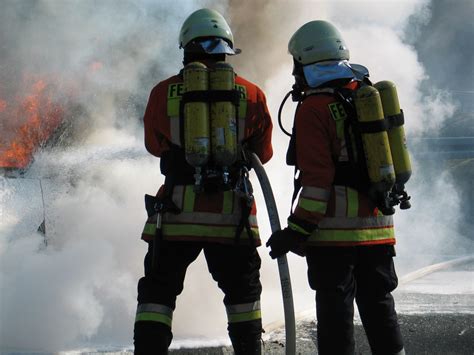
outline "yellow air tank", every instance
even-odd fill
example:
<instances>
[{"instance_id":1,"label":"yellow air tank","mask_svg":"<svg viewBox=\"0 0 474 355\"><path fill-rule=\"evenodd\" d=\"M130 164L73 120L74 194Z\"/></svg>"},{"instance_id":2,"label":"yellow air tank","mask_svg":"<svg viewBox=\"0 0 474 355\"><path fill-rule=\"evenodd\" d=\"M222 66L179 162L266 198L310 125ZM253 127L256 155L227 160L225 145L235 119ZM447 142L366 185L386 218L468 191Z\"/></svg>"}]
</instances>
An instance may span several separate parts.
<instances>
[{"instance_id":1,"label":"yellow air tank","mask_svg":"<svg viewBox=\"0 0 474 355\"><path fill-rule=\"evenodd\" d=\"M200 169L208 162L210 155L210 135L209 112L209 106L207 102L187 102L184 106L184 132L185 156L186 160L189 164L197 169L197 175L200 175ZM184 92L199 91L207 91L209 87L208 68L203 64L199 62L193 62L186 65L183 72L184 82Z\"/></svg>"},{"instance_id":2,"label":"yellow air tank","mask_svg":"<svg viewBox=\"0 0 474 355\"><path fill-rule=\"evenodd\" d=\"M237 157L237 134L236 111L236 106L230 101L213 101L210 105L211 132L212 142L211 146L212 156L217 166L222 166L224 171L236 161ZM209 76L211 90L228 91L234 90L235 84L235 76L234 71L231 65L225 62L218 62L210 73Z\"/></svg>"},{"instance_id":3,"label":"yellow air tank","mask_svg":"<svg viewBox=\"0 0 474 355\"><path fill-rule=\"evenodd\" d=\"M396 184L405 184L409 179L412 173L411 164L406 142L406 138L403 123L402 122L390 127L388 131L388 135L392 156L396 178ZM401 113L396 87L394 83L389 81L382 81L375 84L374 87L379 91L385 118L395 117Z\"/></svg>"},{"instance_id":4,"label":"yellow air tank","mask_svg":"<svg viewBox=\"0 0 474 355\"><path fill-rule=\"evenodd\" d=\"M377 195L377 197L386 196L393 186L395 181L395 177L393 164L387 132L376 127L377 121L383 121L384 115L379 93L374 87L369 86L365 86L356 91L354 102L355 102L358 120L361 124L361 134L363 143L369 178L371 185L371 191ZM376 128L367 128L371 125ZM384 204L388 209L388 204Z\"/></svg>"}]
</instances>

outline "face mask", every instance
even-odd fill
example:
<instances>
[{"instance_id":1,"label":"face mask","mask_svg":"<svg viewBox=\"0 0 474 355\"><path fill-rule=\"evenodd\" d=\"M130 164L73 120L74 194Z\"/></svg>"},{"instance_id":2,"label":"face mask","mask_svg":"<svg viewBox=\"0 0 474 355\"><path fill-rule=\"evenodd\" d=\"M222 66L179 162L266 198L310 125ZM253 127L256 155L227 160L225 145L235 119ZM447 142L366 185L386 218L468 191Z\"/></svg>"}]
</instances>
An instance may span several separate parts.
<instances>
[{"instance_id":1,"label":"face mask","mask_svg":"<svg viewBox=\"0 0 474 355\"><path fill-rule=\"evenodd\" d=\"M221 38L214 38L210 39L206 39L198 42L204 52L208 54L225 54L232 55L240 53L240 49L235 49L231 48L228 42Z\"/></svg>"},{"instance_id":2,"label":"face mask","mask_svg":"<svg viewBox=\"0 0 474 355\"><path fill-rule=\"evenodd\" d=\"M338 79L354 79L356 76L347 60L340 61L332 61L320 62L307 65L303 67L304 76L307 82L310 87L315 88L327 82Z\"/></svg>"}]
</instances>

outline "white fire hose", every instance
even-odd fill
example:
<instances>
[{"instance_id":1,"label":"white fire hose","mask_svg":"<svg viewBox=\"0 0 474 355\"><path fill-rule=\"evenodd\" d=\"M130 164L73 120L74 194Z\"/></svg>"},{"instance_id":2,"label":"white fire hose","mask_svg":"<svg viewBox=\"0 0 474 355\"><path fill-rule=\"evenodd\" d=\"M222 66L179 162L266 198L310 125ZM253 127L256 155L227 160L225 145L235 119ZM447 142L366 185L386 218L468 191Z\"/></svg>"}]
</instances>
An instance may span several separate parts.
<instances>
[{"instance_id":1,"label":"white fire hose","mask_svg":"<svg viewBox=\"0 0 474 355\"><path fill-rule=\"evenodd\" d=\"M285 355L296 355L296 338L295 319L293 299L290 275L286 254L277 259L283 300L285 323L285 334L286 336ZM274 197L268 177L258 157L255 153L251 153L251 162L259 181L265 201L269 217L272 232L275 232L281 229L278 213Z\"/></svg>"}]
</instances>

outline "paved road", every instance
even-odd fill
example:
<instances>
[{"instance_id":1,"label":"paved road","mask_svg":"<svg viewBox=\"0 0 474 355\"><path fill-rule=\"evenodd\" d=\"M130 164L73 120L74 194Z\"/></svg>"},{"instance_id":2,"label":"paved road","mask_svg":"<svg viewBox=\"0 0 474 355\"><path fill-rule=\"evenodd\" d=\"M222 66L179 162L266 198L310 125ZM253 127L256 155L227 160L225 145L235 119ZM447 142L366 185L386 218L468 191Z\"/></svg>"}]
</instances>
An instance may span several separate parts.
<instances>
[{"instance_id":1,"label":"paved road","mask_svg":"<svg viewBox=\"0 0 474 355\"><path fill-rule=\"evenodd\" d=\"M410 274L400 280L400 286L394 294L407 354L422 355L474 355L474 262L472 261L458 265L438 269L434 272L426 272L415 274ZM314 311L309 310L297 322L297 354L317 354L315 343L316 336ZM265 335L265 354L284 354L284 328L279 328ZM232 354L232 350L228 347L212 348L172 350L170 354ZM356 314L356 326L355 333L357 354L370 354L364 331Z\"/></svg>"}]
</instances>

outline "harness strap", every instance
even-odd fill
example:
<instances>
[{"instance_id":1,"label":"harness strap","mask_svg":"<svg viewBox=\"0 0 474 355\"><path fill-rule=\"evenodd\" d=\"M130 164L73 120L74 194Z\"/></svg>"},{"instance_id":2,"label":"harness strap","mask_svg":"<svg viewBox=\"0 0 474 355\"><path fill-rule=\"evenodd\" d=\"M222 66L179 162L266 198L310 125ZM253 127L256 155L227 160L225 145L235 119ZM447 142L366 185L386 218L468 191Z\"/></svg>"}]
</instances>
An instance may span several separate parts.
<instances>
[{"instance_id":1,"label":"harness strap","mask_svg":"<svg viewBox=\"0 0 474 355\"><path fill-rule=\"evenodd\" d=\"M235 89L233 90L204 90L188 91L184 93L183 92L182 101L183 104L191 102L219 102L228 101L235 105L235 106L239 106L240 102L240 91Z\"/></svg>"},{"instance_id":2,"label":"harness strap","mask_svg":"<svg viewBox=\"0 0 474 355\"><path fill-rule=\"evenodd\" d=\"M357 124L361 133L377 133L381 132L388 131L389 127L389 121L385 119L384 119L379 120L366 122L358 122Z\"/></svg>"},{"instance_id":3,"label":"harness strap","mask_svg":"<svg viewBox=\"0 0 474 355\"><path fill-rule=\"evenodd\" d=\"M386 119L388 122L389 128L402 126L405 123L403 110L402 109L400 113L395 115L387 116Z\"/></svg>"}]
</instances>

